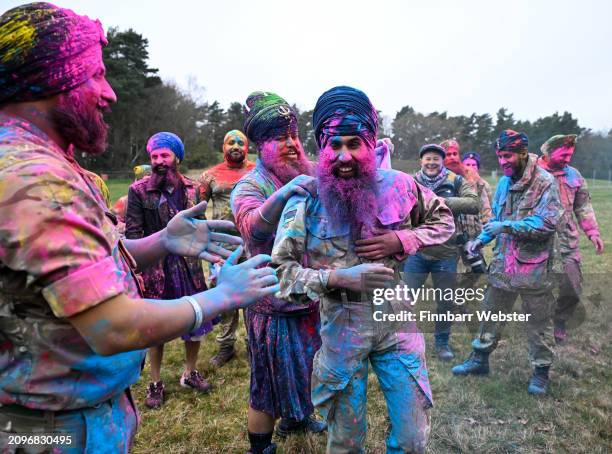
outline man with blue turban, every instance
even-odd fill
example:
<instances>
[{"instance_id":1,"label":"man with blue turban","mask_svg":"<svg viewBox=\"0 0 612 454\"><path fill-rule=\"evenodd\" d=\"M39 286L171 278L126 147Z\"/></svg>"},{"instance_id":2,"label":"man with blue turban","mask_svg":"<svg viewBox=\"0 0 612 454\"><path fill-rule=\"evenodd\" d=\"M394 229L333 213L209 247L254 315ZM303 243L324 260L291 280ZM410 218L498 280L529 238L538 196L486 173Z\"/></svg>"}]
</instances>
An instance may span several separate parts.
<instances>
[{"instance_id":1,"label":"man with blue turban","mask_svg":"<svg viewBox=\"0 0 612 454\"><path fill-rule=\"evenodd\" d=\"M125 224L125 236L129 239L138 239L155 233L165 228L172 218L182 210L191 208L197 204L197 184L179 172L178 167L185 154L183 142L176 134L169 132L159 132L150 137L146 146L150 159L152 174L133 183L129 188ZM145 287L145 296L154 299L173 299L191 295L206 289L202 268L199 259L183 257L170 254L162 260L142 271ZM205 393L210 392L211 386L202 376L197 369L196 364L202 337L212 330L212 322L206 322L195 331L184 335L186 360L184 370L179 385ZM151 382L148 387L145 405L150 408L156 408L163 405L165 388L161 378L161 367L164 344L149 348L148 354L151 374Z\"/></svg>"},{"instance_id":2,"label":"man with blue turban","mask_svg":"<svg viewBox=\"0 0 612 454\"><path fill-rule=\"evenodd\" d=\"M349 87L334 87L320 96L313 113L313 124L320 153L317 169L318 194L297 194L288 201L281 216L272 255L281 284L280 297L294 305L310 306L314 301L320 304L322 345L314 358L312 400L328 423L327 452L335 454L363 452L367 429L366 396L369 363L377 374L387 405L390 426L386 452L424 452L429 432L429 408L432 402L425 360L423 335L418 331L414 322L403 318L411 308L411 302L395 296L390 284L399 282L399 269L402 261L425 246L440 244L450 238L454 230L452 213L433 192L416 184L412 177L400 171L377 168L375 148L378 129L378 115L368 98L362 91Z\"/></svg>"}]
</instances>

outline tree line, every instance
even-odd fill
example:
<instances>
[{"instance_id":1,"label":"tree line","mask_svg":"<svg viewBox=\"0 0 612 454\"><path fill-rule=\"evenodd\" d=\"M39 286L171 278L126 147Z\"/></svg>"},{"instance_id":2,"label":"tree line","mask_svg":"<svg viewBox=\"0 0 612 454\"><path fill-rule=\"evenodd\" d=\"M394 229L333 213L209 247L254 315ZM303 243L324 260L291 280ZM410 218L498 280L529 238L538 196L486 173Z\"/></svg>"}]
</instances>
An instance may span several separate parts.
<instances>
[{"instance_id":1,"label":"tree line","mask_svg":"<svg viewBox=\"0 0 612 454\"><path fill-rule=\"evenodd\" d=\"M158 69L149 67L148 40L133 30L121 31L112 27L108 33L109 44L103 49L108 80L117 94L118 101L106 117L110 127L107 153L99 156L79 156L84 165L96 172L129 175L133 166L147 162L146 141L153 133L163 130L175 132L183 139L186 149L185 166L189 168L204 168L221 161L221 142L227 130L243 128L243 110L241 102L232 102L226 110L216 102L208 102L200 98L197 85L185 91L174 83L164 81L157 75ZM390 136L395 144L395 158L417 164L419 148L426 143L438 143L445 139L454 138L461 144L462 152L474 150L481 154L483 169L497 170L497 162L493 152L495 140L501 131L508 128L526 132L529 138L531 151L539 154L539 147L553 134L579 134L578 148L573 163L588 177L596 169L600 178L608 178L608 169L612 169L612 129L606 134L597 133L580 126L578 121L570 112L556 113L532 121L516 119L506 108L500 108L493 118L489 113L453 116L443 112L421 113L406 105L395 116L387 128L382 127L382 114L380 136ZM314 158L317 150L311 124L312 110L301 111L295 106L298 116L300 137L307 153Z\"/></svg>"}]
</instances>

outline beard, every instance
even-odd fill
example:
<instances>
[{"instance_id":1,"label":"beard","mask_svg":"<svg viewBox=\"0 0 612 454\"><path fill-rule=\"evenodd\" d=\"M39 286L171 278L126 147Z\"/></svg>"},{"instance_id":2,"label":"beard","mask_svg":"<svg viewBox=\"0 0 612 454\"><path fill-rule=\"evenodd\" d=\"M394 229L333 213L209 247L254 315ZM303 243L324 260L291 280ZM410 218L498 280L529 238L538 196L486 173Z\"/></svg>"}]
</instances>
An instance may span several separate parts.
<instances>
[{"instance_id":1,"label":"beard","mask_svg":"<svg viewBox=\"0 0 612 454\"><path fill-rule=\"evenodd\" d=\"M369 237L375 222L378 211L376 173L376 162L374 154L369 154L366 159L359 161L354 158L355 176L351 178L342 178L337 176L337 172L340 167L344 167L347 163L334 162L333 153L323 150L317 168L318 189L319 197L323 206L330 217L330 221L335 227L348 223L351 227L351 231L365 238Z\"/></svg>"},{"instance_id":2,"label":"beard","mask_svg":"<svg viewBox=\"0 0 612 454\"><path fill-rule=\"evenodd\" d=\"M163 191L167 187L171 186L175 189L179 187L181 181L175 161L170 166L162 164L152 166L152 171L151 178L153 186L158 190Z\"/></svg>"},{"instance_id":3,"label":"beard","mask_svg":"<svg viewBox=\"0 0 612 454\"><path fill-rule=\"evenodd\" d=\"M298 159L286 159L278 154L277 150L271 150L264 147L260 152L260 158L264 167L271 172L284 184L286 184L294 178L300 175L312 175L312 168L311 163L307 160L303 151L297 149Z\"/></svg>"},{"instance_id":4,"label":"beard","mask_svg":"<svg viewBox=\"0 0 612 454\"><path fill-rule=\"evenodd\" d=\"M246 157L246 153L240 153L240 156L236 156L236 157L232 156L233 152L227 152L224 157L226 161L230 164L236 164L234 165L240 164L244 161Z\"/></svg>"},{"instance_id":5,"label":"beard","mask_svg":"<svg viewBox=\"0 0 612 454\"><path fill-rule=\"evenodd\" d=\"M83 94L77 88L66 93L59 95L57 106L51 110L51 118L55 125L59 133L68 143L73 145L81 151L94 155L98 155L106 151L107 145L108 125L104 122L102 110L97 105L89 105L92 103L87 102ZM105 110L109 112L110 108Z\"/></svg>"}]
</instances>

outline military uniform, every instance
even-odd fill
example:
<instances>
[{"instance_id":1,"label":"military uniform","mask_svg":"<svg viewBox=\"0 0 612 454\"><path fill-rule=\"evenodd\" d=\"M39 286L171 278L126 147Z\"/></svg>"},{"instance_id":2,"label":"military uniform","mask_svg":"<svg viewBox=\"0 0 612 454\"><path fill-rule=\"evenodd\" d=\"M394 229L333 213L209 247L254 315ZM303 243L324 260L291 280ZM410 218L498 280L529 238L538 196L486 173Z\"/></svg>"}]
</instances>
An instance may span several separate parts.
<instances>
[{"instance_id":1,"label":"military uniform","mask_svg":"<svg viewBox=\"0 0 612 454\"><path fill-rule=\"evenodd\" d=\"M369 359L378 378L388 406L391 428L387 441L388 452L422 452L429 433L429 417L426 409L433 403L425 361L423 337L413 322L398 323L374 321L374 312L380 309L369 299L363 300L352 291L327 289L327 284L331 270L352 267L365 261L356 255L349 225L332 225L319 197L294 196L286 205L280 221L272 254L272 264L276 265L281 287L278 297L304 308L320 301L322 348L316 353L313 375L312 400L329 424L327 453L362 453L366 435L366 395ZM426 245L444 243L454 231L451 212L433 192L418 186L410 176L398 171L378 169L377 173L378 195L377 227L395 231L402 244L402 253L376 261L394 269L398 278L400 262ZM391 300L387 312L399 313L410 309L410 301Z\"/></svg>"},{"instance_id":2,"label":"military uniform","mask_svg":"<svg viewBox=\"0 0 612 454\"><path fill-rule=\"evenodd\" d=\"M137 298L141 295L133 271L135 264L123 245L100 192L89 176L75 161L38 128L16 117L0 114L0 401L0 444L7 453L17 448L7 444L10 433L31 434L35 432L60 433L73 436L72 450L92 452L127 452L136 430L138 417L129 393L129 386L138 380L145 351L134 351L108 356L97 355L67 319L121 294ZM67 447L58 446L54 452L69 452ZM25 452L34 452L34 448L25 448Z\"/></svg>"},{"instance_id":3,"label":"military uniform","mask_svg":"<svg viewBox=\"0 0 612 454\"><path fill-rule=\"evenodd\" d=\"M582 289L581 257L579 247L579 226L589 239L600 234L594 211L590 199L587 183L578 170L569 165L558 171L549 170L543 160L539 159L538 164L554 176L557 180L559 188L561 202L564 208L564 213L558 225L559 249L563 267L563 272L559 284L559 292L554 317L556 323L569 321L579 302Z\"/></svg>"},{"instance_id":4,"label":"military uniform","mask_svg":"<svg viewBox=\"0 0 612 454\"><path fill-rule=\"evenodd\" d=\"M553 301L551 290L553 283L553 250L557 225L563 213L558 187L554 177L537 165L537 156L530 154L522 177L515 182L505 175L499 181L493 203L493 220L503 222L503 231L497 236L492 259L488 272L489 287L483 304L486 311L509 313L520 294L524 312L531 314L527 326L530 360L534 367L550 366L553 360L553 349L552 326L550 320ZM481 323L479 336L471 344L476 351L490 352L496 348L505 322L486 321ZM485 245L494 239L484 231L477 238Z\"/></svg>"}]
</instances>

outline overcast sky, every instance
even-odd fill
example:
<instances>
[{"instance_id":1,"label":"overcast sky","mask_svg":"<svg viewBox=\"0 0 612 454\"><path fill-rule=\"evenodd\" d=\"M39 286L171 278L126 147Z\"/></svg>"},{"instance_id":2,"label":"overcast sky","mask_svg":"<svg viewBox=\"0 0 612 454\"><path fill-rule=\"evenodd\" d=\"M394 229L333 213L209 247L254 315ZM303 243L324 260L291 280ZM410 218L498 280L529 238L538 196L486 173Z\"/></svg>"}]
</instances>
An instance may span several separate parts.
<instances>
[{"instance_id":1,"label":"overcast sky","mask_svg":"<svg viewBox=\"0 0 612 454\"><path fill-rule=\"evenodd\" d=\"M288 1L226 0L205 1L169 0L54 0L61 5L101 20L105 28L116 26L123 30L131 27L149 40L150 65L159 69L162 77L185 87L190 76L205 88L204 99L211 102L217 99L225 108L233 101L243 102L252 90L272 90L303 109L312 109L319 95L327 89L340 84L352 85L365 91L378 109L391 118L403 105L411 105L419 112L446 111L450 114L495 113L502 105L515 114L515 118L534 120L539 117L567 110L577 117L583 127L608 131L612 126L612 2L604 0L511 1L321 0ZM12 0L0 0L1 11L24 2Z\"/></svg>"}]
</instances>

